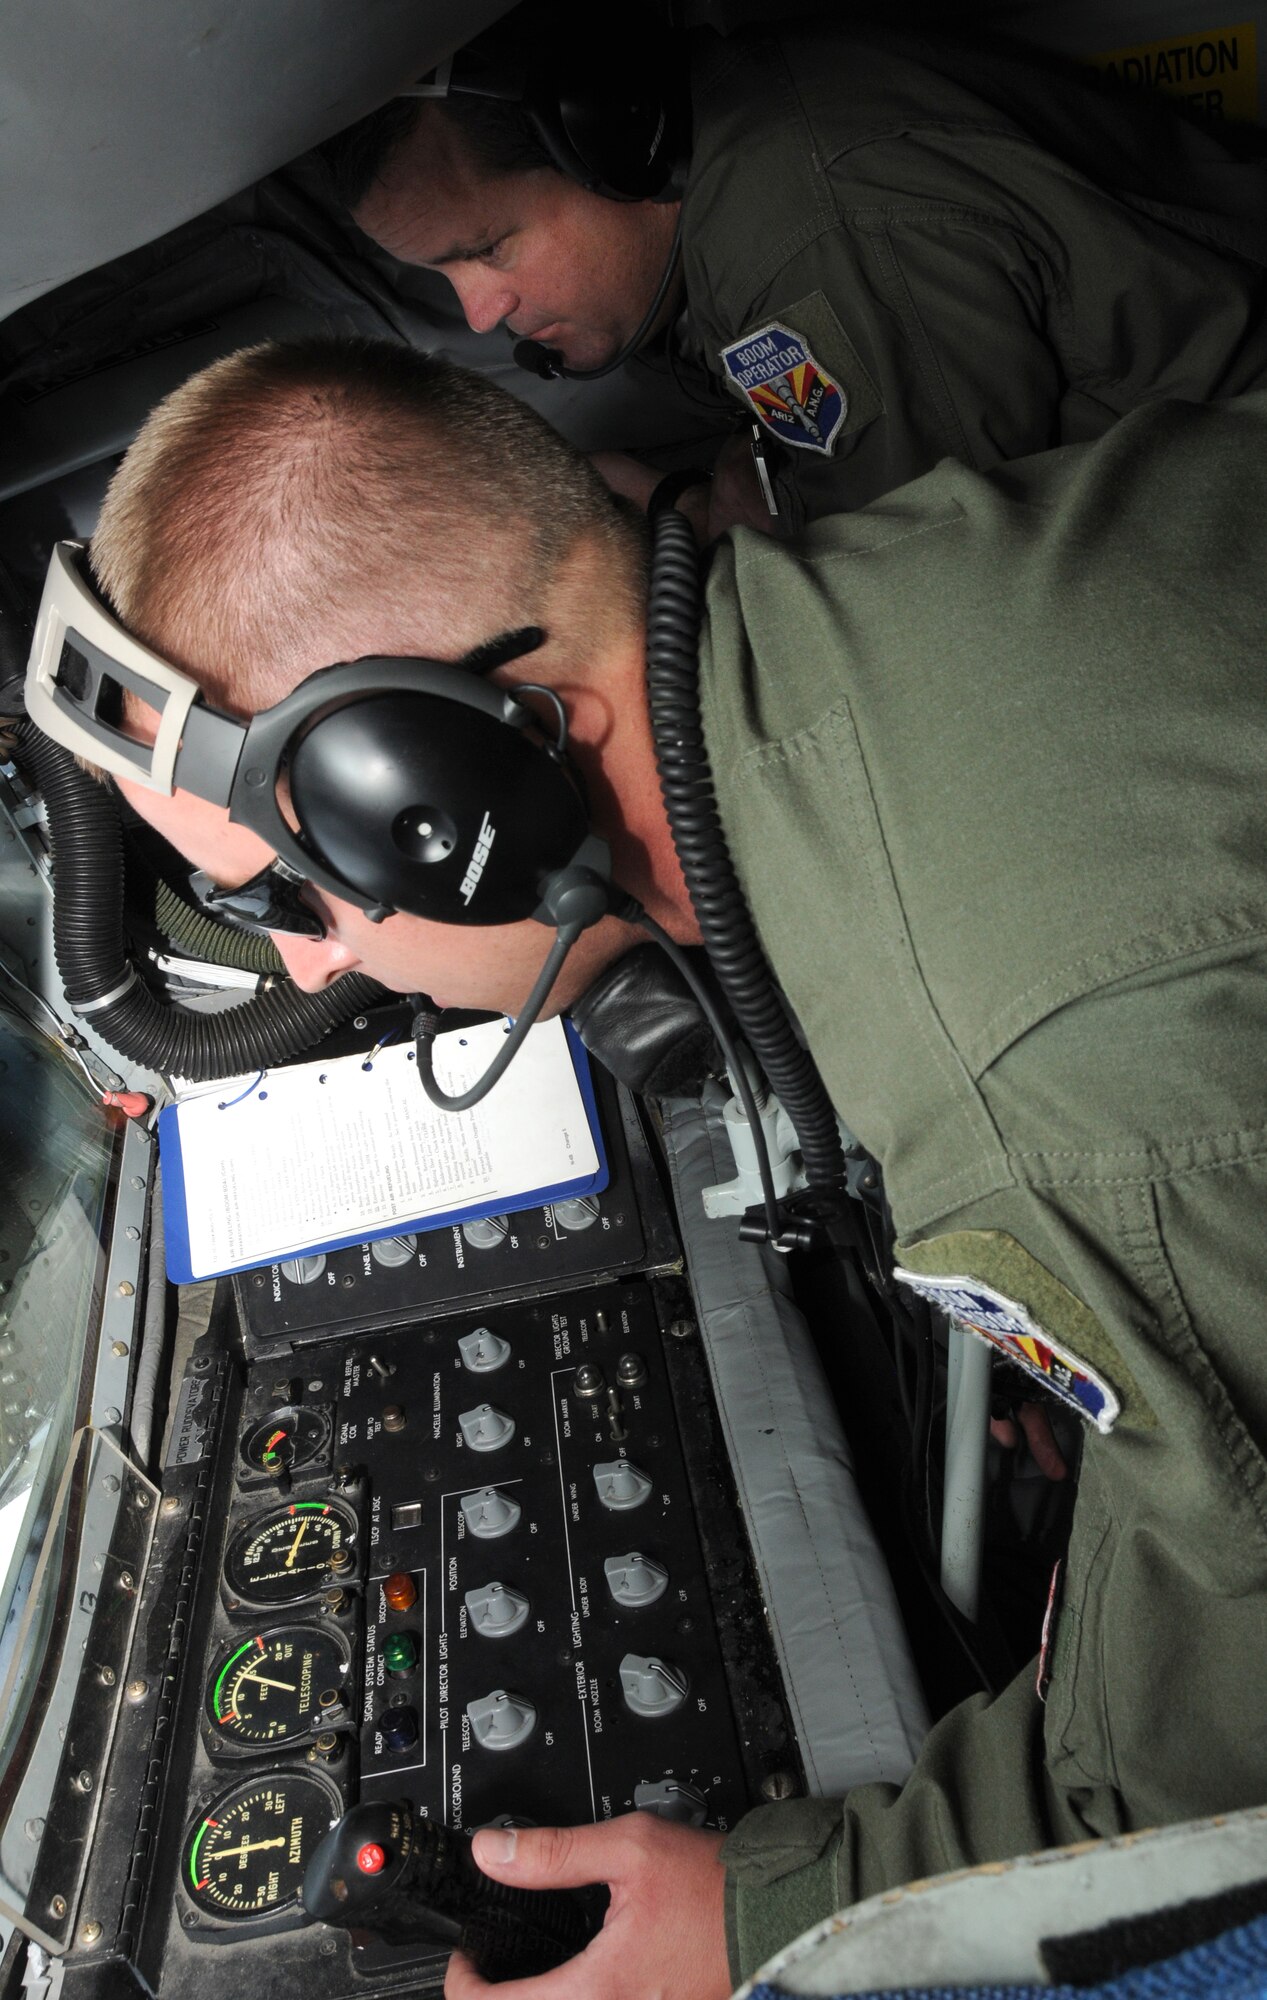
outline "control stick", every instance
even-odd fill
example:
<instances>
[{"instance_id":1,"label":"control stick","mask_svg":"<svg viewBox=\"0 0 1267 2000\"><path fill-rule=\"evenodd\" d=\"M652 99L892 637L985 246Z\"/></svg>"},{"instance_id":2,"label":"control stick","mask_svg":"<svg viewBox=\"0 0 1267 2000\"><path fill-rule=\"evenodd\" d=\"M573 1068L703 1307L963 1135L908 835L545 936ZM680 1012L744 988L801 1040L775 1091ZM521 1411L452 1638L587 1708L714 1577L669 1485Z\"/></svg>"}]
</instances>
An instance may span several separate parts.
<instances>
[{"instance_id":1,"label":"control stick","mask_svg":"<svg viewBox=\"0 0 1267 2000\"><path fill-rule=\"evenodd\" d=\"M440 1947L462 1947L489 1981L532 1976L550 1970L582 1949L602 1923L593 1898L584 1892L527 1890L498 1883L482 1873L472 1856L470 1836L416 1815L408 1802L367 1802L351 1808L320 1842L307 1868L302 1898L308 1914L325 1922L367 1932L392 1944L433 1943Z\"/></svg>"}]
</instances>

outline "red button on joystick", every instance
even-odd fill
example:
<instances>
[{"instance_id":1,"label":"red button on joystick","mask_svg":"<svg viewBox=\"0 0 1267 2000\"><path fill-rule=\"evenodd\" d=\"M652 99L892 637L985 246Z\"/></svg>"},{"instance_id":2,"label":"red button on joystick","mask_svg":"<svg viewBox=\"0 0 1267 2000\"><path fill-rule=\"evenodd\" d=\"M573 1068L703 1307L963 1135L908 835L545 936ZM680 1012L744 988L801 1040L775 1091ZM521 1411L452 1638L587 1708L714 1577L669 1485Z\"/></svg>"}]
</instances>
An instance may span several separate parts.
<instances>
[{"instance_id":1,"label":"red button on joystick","mask_svg":"<svg viewBox=\"0 0 1267 2000\"><path fill-rule=\"evenodd\" d=\"M382 1871L386 1864L386 1854L382 1846L374 1842L366 1842L357 1853L357 1865L361 1872L372 1875Z\"/></svg>"}]
</instances>

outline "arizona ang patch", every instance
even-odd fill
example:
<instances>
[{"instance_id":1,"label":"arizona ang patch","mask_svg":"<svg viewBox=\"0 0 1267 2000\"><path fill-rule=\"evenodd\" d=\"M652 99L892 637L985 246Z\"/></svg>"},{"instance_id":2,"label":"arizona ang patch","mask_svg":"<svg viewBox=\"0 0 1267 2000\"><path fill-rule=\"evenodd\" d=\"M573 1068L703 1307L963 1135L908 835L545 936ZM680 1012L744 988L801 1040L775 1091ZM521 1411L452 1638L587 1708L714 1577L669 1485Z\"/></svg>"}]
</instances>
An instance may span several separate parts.
<instances>
[{"instance_id":1,"label":"arizona ang patch","mask_svg":"<svg viewBox=\"0 0 1267 2000\"><path fill-rule=\"evenodd\" d=\"M849 411L848 392L825 372L802 335L777 320L751 332L720 350L720 360L727 374L759 420L779 443L831 455Z\"/></svg>"},{"instance_id":2,"label":"arizona ang patch","mask_svg":"<svg viewBox=\"0 0 1267 2000\"><path fill-rule=\"evenodd\" d=\"M1104 1375L1036 1321L1026 1307L976 1277L920 1273L898 1266L894 1274L900 1282L943 1309L956 1324L977 1335L1107 1435L1122 1410L1120 1397Z\"/></svg>"}]
</instances>

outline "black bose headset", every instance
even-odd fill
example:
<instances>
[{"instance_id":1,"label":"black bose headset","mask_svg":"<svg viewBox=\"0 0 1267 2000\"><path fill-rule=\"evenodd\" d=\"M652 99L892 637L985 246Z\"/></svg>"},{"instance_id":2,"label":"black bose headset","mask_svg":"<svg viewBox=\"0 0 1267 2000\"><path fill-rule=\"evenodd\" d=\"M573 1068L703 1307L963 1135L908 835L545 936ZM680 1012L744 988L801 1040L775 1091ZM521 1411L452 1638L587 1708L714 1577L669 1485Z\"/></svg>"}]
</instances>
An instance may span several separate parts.
<instances>
[{"instance_id":1,"label":"black bose headset","mask_svg":"<svg viewBox=\"0 0 1267 2000\"><path fill-rule=\"evenodd\" d=\"M674 30L646 25L614 54L606 37L595 34L592 13L527 0L404 94L441 100L465 97L516 105L545 156L558 172L592 193L616 202L675 201L682 197L689 146L690 114L683 55ZM591 370L568 368L560 352L532 339L517 341L513 357L518 365L546 379L595 380L616 370L636 351L659 316L679 263L680 231L675 236L656 292L638 327L613 359Z\"/></svg>"}]
</instances>

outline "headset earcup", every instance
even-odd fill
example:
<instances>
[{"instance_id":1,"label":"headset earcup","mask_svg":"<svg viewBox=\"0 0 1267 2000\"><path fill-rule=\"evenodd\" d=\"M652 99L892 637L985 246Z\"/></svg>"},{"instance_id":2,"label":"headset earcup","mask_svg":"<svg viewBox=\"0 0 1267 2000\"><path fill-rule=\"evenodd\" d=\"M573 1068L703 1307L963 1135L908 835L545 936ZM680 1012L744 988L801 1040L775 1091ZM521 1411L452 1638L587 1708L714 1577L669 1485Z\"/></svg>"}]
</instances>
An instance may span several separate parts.
<instances>
[{"instance_id":1,"label":"headset earcup","mask_svg":"<svg viewBox=\"0 0 1267 2000\"><path fill-rule=\"evenodd\" d=\"M304 843L325 866L369 898L394 909L450 924L485 925L514 922L537 914L543 883L571 862L588 831L585 807L563 763L519 727L435 694L394 692L357 698L318 718L293 745L289 762L290 793Z\"/></svg>"},{"instance_id":2,"label":"headset earcup","mask_svg":"<svg viewBox=\"0 0 1267 2000\"><path fill-rule=\"evenodd\" d=\"M654 200L670 193L683 148L684 111L678 98L648 66L603 65L600 82L594 72L568 67L534 80L525 105L543 143L560 171L597 195L624 201Z\"/></svg>"}]
</instances>

